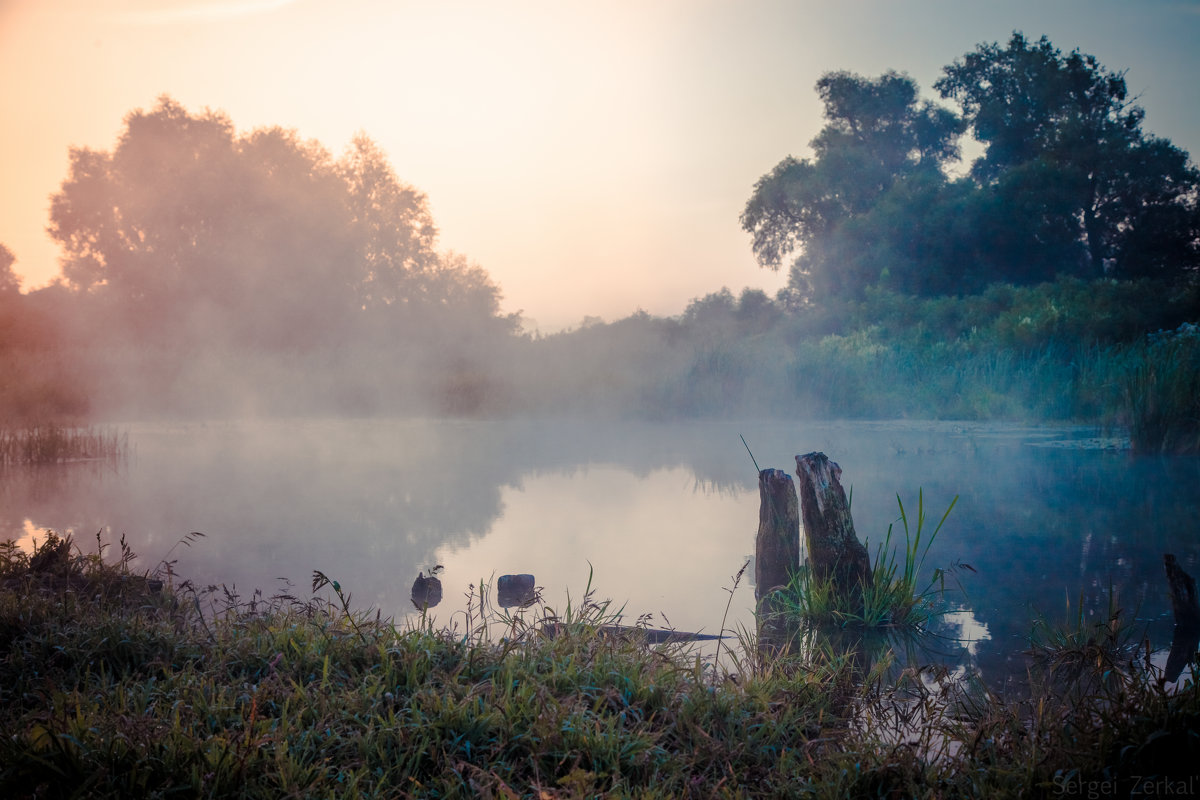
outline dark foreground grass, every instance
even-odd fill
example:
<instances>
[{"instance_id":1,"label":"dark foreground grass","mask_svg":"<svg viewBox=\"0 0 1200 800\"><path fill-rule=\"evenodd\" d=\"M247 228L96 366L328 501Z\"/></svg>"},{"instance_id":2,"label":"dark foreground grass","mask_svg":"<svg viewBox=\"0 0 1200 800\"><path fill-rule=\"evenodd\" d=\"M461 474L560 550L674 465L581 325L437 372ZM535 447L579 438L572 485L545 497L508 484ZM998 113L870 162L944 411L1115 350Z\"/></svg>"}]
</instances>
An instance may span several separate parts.
<instances>
[{"instance_id":1,"label":"dark foreground grass","mask_svg":"<svg viewBox=\"0 0 1200 800\"><path fill-rule=\"evenodd\" d=\"M590 599L558 615L542 606L510 619L503 637L480 623L453 634L419 622L402 627L319 597L238 598L132 571L129 551L112 560L50 536L32 555L0 545L0 796L7 797L783 797L1082 797L1105 781L1129 795L1136 780L1184 781L1200 769L1200 691L1193 682L1172 692L1137 658L1110 660L1075 693L1059 690L1050 661L1020 700L1007 701L935 669L909 669L887 683L864 679L847 654L813 652L809 662L743 659L731 670L718 670L685 644L651 648L634 636L602 635L609 607ZM537 632L545 620L559 621L554 638Z\"/></svg>"}]
</instances>

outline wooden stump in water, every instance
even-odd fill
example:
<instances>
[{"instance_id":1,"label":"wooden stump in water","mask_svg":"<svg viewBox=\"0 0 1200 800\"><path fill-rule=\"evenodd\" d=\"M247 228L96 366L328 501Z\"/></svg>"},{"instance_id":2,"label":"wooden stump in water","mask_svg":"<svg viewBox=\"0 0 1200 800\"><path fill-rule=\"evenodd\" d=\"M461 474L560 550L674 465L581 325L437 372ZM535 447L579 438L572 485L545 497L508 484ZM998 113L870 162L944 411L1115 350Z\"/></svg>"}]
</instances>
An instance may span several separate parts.
<instances>
[{"instance_id":1,"label":"wooden stump in water","mask_svg":"<svg viewBox=\"0 0 1200 800\"><path fill-rule=\"evenodd\" d=\"M1198 603L1195 579L1179 566L1173 554L1164 554L1164 562L1176 625L1183 629L1200 630L1200 603Z\"/></svg>"},{"instance_id":2,"label":"wooden stump in water","mask_svg":"<svg viewBox=\"0 0 1200 800\"><path fill-rule=\"evenodd\" d=\"M1179 566L1173 554L1164 554L1164 562L1175 621L1175 627L1172 642L1164 672L1165 681L1172 682L1178 679L1195 654L1200 643L1200 604L1197 597L1195 580Z\"/></svg>"},{"instance_id":3,"label":"wooden stump in water","mask_svg":"<svg viewBox=\"0 0 1200 800\"><path fill-rule=\"evenodd\" d=\"M755 599L760 602L773 591L786 586L799 568L800 543L799 536L799 515L797 495L792 479L784 470L764 469L759 472L760 518L756 540L755 563Z\"/></svg>"},{"instance_id":4,"label":"wooden stump in water","mask_svg":"<svg viewBox=\"0 0 1200 800\"><path fill-rule=\"evenodd\" d=\"M796 456L800 504L808 556L808 567L816 579L831 579L836 590L861 601L862 590L872 585L873 573L866 547L857 538L846 495L839 481L842 469L822 452Z\"/></svg>"}]
</instances>

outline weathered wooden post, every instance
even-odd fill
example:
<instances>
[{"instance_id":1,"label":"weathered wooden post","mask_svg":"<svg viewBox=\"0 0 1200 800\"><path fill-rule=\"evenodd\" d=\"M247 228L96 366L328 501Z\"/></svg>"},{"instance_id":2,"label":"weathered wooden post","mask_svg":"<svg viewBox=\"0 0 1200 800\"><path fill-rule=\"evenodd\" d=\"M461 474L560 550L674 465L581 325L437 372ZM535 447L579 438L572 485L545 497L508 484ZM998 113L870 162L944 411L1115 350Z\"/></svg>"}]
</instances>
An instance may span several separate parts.
<instances>
[{"instance_id":1,"label":"weathered wooden post","mask_svg":"<svg viewBox=\"0 0 1200 800\"><path fill-rule=\"evenodd\" d=\"M1164 554L1164 565L1168 582L1175 622L1178 627L1191 630L1200 630L1200 604L1198 600L1195 580L1179 566L1173 554Z\"/></svg>"},{"instance_id":2,"label":"weathered wooden post","mask_svg":"<svg viewBox=\"0 0 1200 800\"><path fill-rule=\"evenodd\" d=\"M791 651L800 634L798 627L784 618L771 598L773 592L787 585L799 568L800 547L799 530L799 507L793 480L783 469L764 469L759 472L760 511L755 553L755 591L758 638L760 654L764 659L777 657Z\"/></svg>"},{"instance_id":3,"label":"weathered wooden post","mask_svg":"<svg viewBox=\"0 0 1200 800\"><path fill-rule=\"evenodd\" d=\"M1175 622L1172 643L1164 673L1164 679L1169 682L1177 680L1200 646L1200 605L1198 601L1195 579L1179 566L1173 554L1164 554L1164 562Z\"/></svg>"},{"instance_id":4,"label":"weathered wooden post","mask_svg":"<svg viewBox=\"0 0 1200 800\"><path fill-rule=\"evenodd\" d=\"M842 469L821 452L796 456L800 503L809 567L814 578L831 580L836 590L861 603L862 591L873 584L873 573L866 547L857 539L846 495L839 481Z\"/></svg>"},{"instance_id":5,"label":"weathered wooden post","mask_svg":"<svg viewBox=\"0 0 1200 800\"><path fill-rule=\"evenodd\" d=\"M755 598L759 603L774 590L787 586L799 568L800 547L799 530L799 510L796 491L792 479L785 471L777 469L764 469L759 472L760 514L758 531L756 536L755 575Z\"/></svg>"}]
</instances>

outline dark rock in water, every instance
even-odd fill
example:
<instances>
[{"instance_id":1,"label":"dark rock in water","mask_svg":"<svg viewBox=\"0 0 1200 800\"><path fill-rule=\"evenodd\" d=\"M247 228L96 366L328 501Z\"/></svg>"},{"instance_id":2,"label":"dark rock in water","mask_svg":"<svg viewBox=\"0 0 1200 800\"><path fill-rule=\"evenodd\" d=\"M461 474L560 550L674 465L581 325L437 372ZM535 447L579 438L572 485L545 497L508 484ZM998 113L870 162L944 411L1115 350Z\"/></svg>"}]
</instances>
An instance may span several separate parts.
<instances>
[{"instance_id":1,"label":"dark rock in water","mask_svg":"<svg viewBox=\"0 0 1200 800\"><path fill-rule=\"evenodd\" d=\"M514 575L501 575L497 581L497 599L500 606L505 608L528 605L536 599L535 578L532 574L518 574Z\"/></svg>"},{"instance_id":2,"label":"dark rock in water","mask_svg":"<svg viewBox=\"0 0 1200 800\"><path fill-rule=\"evenodd\" d=\"M1190 664L1200 645L1200 601L1198 601L1196 583L1193 577L1181 568L1173 554L1164 554L1164 562L1175 621L1173 639L1164 673L1165 680L1173 683L1180 677L1185 667Z\"/></svg>"},{"instance_id":3,"label":"dark rock in water","mask_svg":"<svg viewBox=\"0 0 1200 800\"><path fill-rule=\"evenodd\" d=\"M423 572L420 572L412 587L411 599L416 609L421 610L434 607L441 602L443 592L440 580L433 576L424 576Z\"/></svg>"}]
</instances>

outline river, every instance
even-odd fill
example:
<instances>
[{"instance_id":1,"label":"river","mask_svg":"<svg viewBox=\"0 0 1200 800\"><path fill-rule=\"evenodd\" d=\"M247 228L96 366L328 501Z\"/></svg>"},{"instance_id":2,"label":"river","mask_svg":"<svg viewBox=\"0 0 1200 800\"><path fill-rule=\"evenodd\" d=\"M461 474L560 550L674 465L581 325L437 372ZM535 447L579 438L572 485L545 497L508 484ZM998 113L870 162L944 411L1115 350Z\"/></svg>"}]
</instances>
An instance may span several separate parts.
<instances>
[{"instance_id":1,"label":"river","mask_svg":"<svg viewBox=\"0 0 1200 800\"><path fill-rule=\"evenodd\" d=\"M1137 457L1088 428L959 423L868 422L784 423L461 422L437 420L286 420L127 425L132 450L123 464L79 463L10 470L0 474L0 536L28 543L47 529L73 533L84 550L125 537L144 569L172 560L174 572L200 585L222 584L246 598L256 589L307 596L313 570L320 570L352 594L354 605L399 618L414 614L409 592L418 573L440 565L444 599L433 611L437 624L462 626L471 588L511 573L533 573L548 605L578 604L590 580L597 597L624 607L628 623L648 613L654 626L706 632L753 623L752 568L735 587L733 577L753 552L758 510L757 474L742 435L760 466L795 471L795 454L821 450L841 465L858 533L872 553L898 515L897 494L914 516L920 490L933 525L957 495L957 504L925 559L926 569L951 568L955 612L942 627L960 640L957 657L991 682L1019 673L1035 618L1063 621L1081 606L1088 620L1107 616L1112 591L1124 615L1160 649L1170 644L1171 619L1161 556L1173 552L1187 572L1200 576L1200 458ZM205 535L180 543L193 530Z\"/></svg>"}]
</instances>

